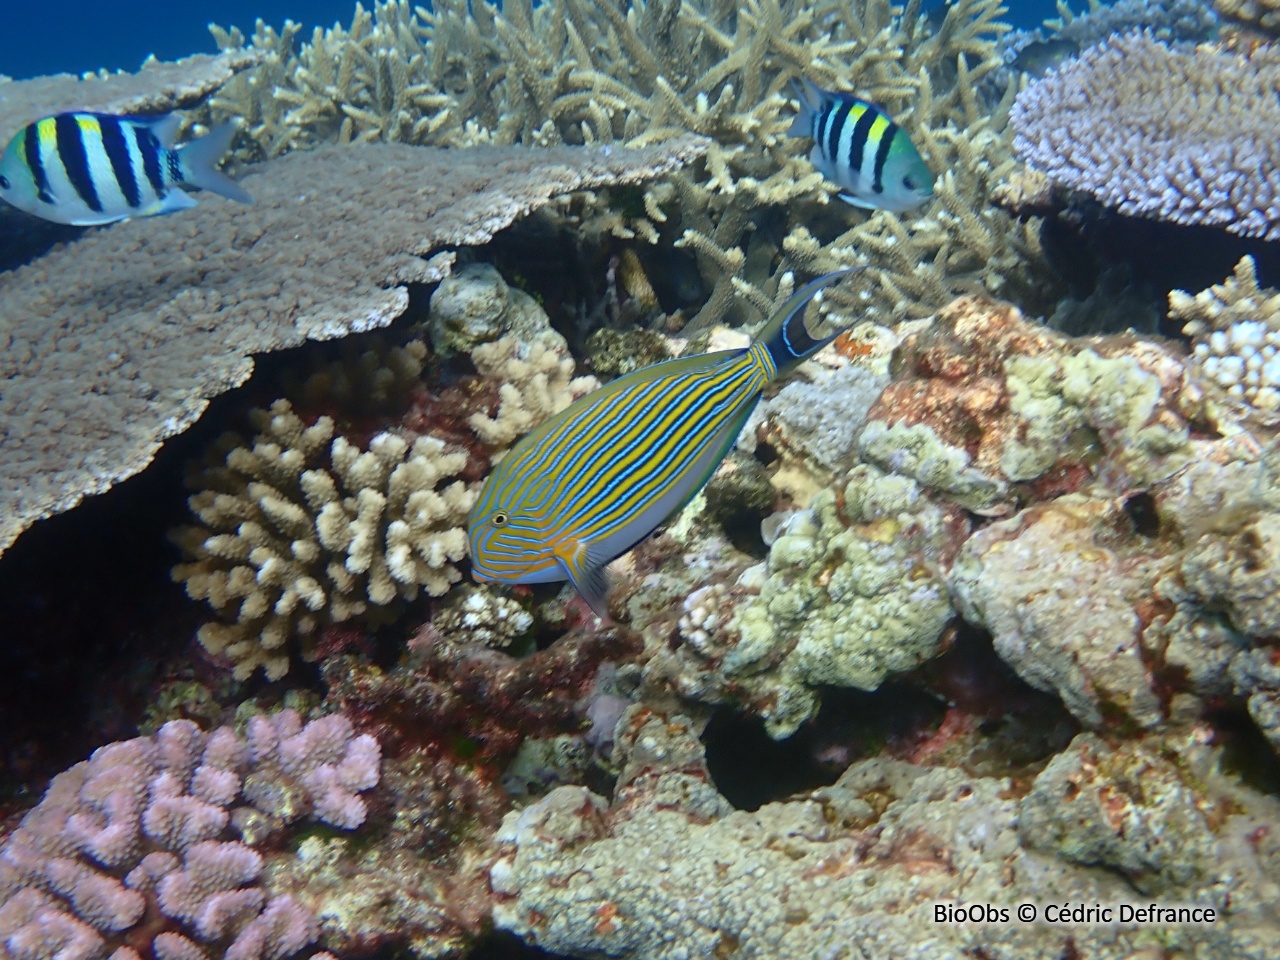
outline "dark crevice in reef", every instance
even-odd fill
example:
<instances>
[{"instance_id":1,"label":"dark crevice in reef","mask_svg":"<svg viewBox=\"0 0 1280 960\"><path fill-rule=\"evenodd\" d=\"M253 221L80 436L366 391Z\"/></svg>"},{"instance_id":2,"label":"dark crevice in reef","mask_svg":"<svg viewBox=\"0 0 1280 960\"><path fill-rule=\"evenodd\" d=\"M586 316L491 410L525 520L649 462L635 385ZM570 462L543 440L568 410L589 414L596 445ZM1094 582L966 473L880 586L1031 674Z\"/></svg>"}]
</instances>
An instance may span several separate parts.
<instances>
[{"instance_id":1,"label":"dark crevice in reef","mask_svg":"<svg viewBox=\"0 0 1280 960\"><path fill-rule=\"evenodd\" d=\"M1165 318L1168 293L1176 288L1195 293L1229 278L1236 263L1246 254L1254 257L1261 286L1280 285L1280 244L1235 235L1217 227L1184 225L1119 216L1094 204L1086 204L1045 221L1040 234L1048 260L1072 289L1072 296L1084 297L1094 290L1104 270L1123 270L1129 281L1132 296L1149 302L1162 319L1158 333L1180 339L1180 325Z\"/></svg>"},{"instance_id":2,"label":"dark crevice in reef","mask_svg":"<svg viewBox=\"0 0 1280 960\"><path fill-rule=\"evenodd\" d=\"M1253 721L1242 704L1211 711L1209 715L1216 744L1222 748L1222 767L1225 772L1239 777L1246 785L1264 793L1280 797L1280 759L1265 736Z\"/></svg>"},{"instance_id":3,"label":"dark crevice in reef","mask_svg":"<svg viewBox=\"0 0 1280 960\"><path fill-rule=\"evenodd\" d=\"M948 651L915 671L872 692L831 688L822 690L822 706L817 716L787 740L775 741L767 735L763 722L728 707L716 711L703 734L709 772L717 788L736 808L748 810L835 782L853 762L881 756L924 765L959 766L975 776L1012 776L1035 772L1047 759L1065 747L1080 728L1057 698L1029 687L997 656L987 634L960 625L955 630Z\"/></svg>"},{"instance_id":4,"label":"dark crevice in reef","mask_svg":"<svg viewBox=\"0 0 1280 960\"><path fill-rule=\"evenodd\" d=\"M467 955L467 960L569 960L562 955L549 952L535 946L529 945L513 935L505 932L494 932L481 940Z\"/></svg>"}]
</instances>

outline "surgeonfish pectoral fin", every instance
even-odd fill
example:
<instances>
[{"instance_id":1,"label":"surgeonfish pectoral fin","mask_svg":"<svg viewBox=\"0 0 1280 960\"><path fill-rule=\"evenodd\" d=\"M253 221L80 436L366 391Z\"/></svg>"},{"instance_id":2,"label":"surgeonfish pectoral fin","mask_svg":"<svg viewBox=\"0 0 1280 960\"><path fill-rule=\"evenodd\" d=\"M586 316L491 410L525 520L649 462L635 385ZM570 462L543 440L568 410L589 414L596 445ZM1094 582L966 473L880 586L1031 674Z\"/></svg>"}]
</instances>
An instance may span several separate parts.
<instances>
[{"instance_id":1,"label":"surgeonfish pectoral fin","mask_svg":"<svg viewBox=\"0 0 1280 960\"><path fill-rule=\"evenodd\" d=\"M591 556L591 552L581 540L556 549L556 555L574 586L600 619L610 620L607 599L609 585L603 562Z\"/></svg>"},{"instance_id":2,"label":"surgeonfish pectoral fin","mask_svg":"<svg viewBox=\"0 0 1280 960\"><path fill-rule=\"evenodd\" d=\"M875 211L880 209L878 206L855 195L845 192L841 192L837 194L838 198L848 204L857 208Z\"/></svg>"},{"instance_id":3,"label":"surgeonfish pectoral fin","mask_svg":"<svg viewBox=\"0 0 1280 960\"><path fill-rule=\"evenodd\" d=\"M238 184L219 170L218 165L228 151L237 129L237 121L231 120L215 127L202 137L179 148L178 153L187 183L193 186L213 192L233 200L248 204L254 203L252 197Z\"/></svg>"}]
</instances>

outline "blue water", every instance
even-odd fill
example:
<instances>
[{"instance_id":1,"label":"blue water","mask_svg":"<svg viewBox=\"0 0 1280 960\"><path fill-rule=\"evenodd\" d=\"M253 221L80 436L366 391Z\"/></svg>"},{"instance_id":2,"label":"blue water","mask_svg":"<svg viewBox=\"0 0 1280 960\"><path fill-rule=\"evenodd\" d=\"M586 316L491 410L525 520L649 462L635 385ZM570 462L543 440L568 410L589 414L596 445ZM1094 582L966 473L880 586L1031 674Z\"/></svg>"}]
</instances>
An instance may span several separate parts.
<instances>
[{"instance_id":1,"label":"blue water","mask_svg":"<svg viewBox=\"0 0 1280 960\"><path fill-rule=\"evenodd\" d=\"M257 17L278 27L287 17L311 26L350 21L356 0L228 0L176 3L171 0L77 0L57 4L55 13L51 3L23 3L7 0L0 7L0 72L19 79L57 72L78 73L101 68L135 70L149 53L167 60L198 52L211 52L215 49L206 25L212 21L224 26L237 25L248 33ZM1007 22L1028 28L1055 14L1053 0L1010 0ZM1073 6L1083 8L1088 5L1077 1Z\"/></svg>"}]
</instances>

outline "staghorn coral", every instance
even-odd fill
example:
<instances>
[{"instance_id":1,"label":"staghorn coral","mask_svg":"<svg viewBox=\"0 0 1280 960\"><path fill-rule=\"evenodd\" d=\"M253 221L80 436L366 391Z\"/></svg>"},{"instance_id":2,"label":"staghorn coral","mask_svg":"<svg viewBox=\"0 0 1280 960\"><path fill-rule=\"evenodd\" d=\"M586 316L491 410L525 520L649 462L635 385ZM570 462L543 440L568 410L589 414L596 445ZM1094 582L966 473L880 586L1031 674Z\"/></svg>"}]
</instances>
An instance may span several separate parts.
<instances>
[{"instance_id":1,"label":"staghorn coral","mask_svg":"<svg viewBox=\"0 0 1280 960\"><path fill-rule=\"evenodd\" d=\"M713 139L706 165L643 194L643 210L621 216L601 198L584 217L568 216L579 231L654 241L675 238L695 256L712 293L695 319L695 329L769 310L789 294L798 273L811 275L844 264L868 262L879 268L863 306L889 319L927 315L959 293L984 290L1048 301L1036 231L989 207L985 199L1011 163L1004 127L1015 86L988 88L1001 67L999 7L995 0L966 0L950 5L936 28L920 16L919 4L898 8L883 0L661 0L636 6L563 0L542 4L439 3L430 11L395 0L357 11L351 27L316 32L295 51L296 24L278 33L259 23L252 46L266 56L263 66L226 87L214 104L208 122L239 114L253 117L248 155L266 155L323 142L380 139L436 144L509 143L648 143L688 130ZM833 189L801 156L808 148L785 134L792 112L783 95L789 79L800 76L882 102L903 124L941 177L934 206L917 216L876 215L850 226L826 205ZM244 34L214 29L219 44L239 46ZM821 239L809 231L813 220L825 221Z\"/></svg>"},{"instance_id":2,"label":"staghorn coral","mask_svg":"<svg viewBox=\"0 0 1280 960\"><path fill-rule=\"evenodd\" d=\"M355 736L347 718L334 715L303 725L297 714L286 710L272 718L256 717L247 743L227 726L206 734L190 721L170 721L153 736L109 744L55 778L44 796L0 847L0 939L7 957L22 960L56 956L68 960L135 960L144 955L163 960L282 960L306 950L318 938L317 918L292 896L265 885L264 858L240 827L258 815L261 800L285 794L295 801L287 820L308 816L348 830L363 822L366 810L358 794L378 784L380 747L370 735Z\"/></svg>"},{"instance_id":3,"label":"staghorn coral","mask_svg":"<svg viewBox=\"0 0 1280 960\"><path fill-rule=\"evenodd\" d=\"M63 74L18 81L0 76L0 144L5 144L27 123L62 111L81 110L125 114L156 114L195 106L239 72L258 64L261 55L256 51L228 48L216 56L199 54L168 63L149 58L135 74L102 72L79 77Z\"/></svg>"},{"instance_id":4,"label":"staghorn coral","mask_svg":"<svg viewBox=\"0 0 1280 960\"><path fill-rule=\"evenodd\" d=\"M1273 135L1280 113L1273 89L1280 80L1278 53L1263 48L1249 58L1204 46L1188 53L1170 48L1145 31L1104 41L1018 94L1011 117L1016 153L1058 183L1087 193L1123 214L1187 224L1215 225L1246 237L1280 238L1280 159Z\"/></svg>"},{"instance_id":5,"label":"staghorn coral","mask_svg":"<svg viewBox=\"0 0 1280 960\"><path fill-rule=\"evenodd\" d=\"M1280 34L1280 5L1273 0L1215 0L1213 7L1222 18L1256 30L1265 36L1273 38Z\"/></svg>"},{"instance_id":6,"label":"staghorn coral","mask_svg":"<svg viewBox=\"0 0 1280 960\"><path fill-rule=\"evenodd\" d=\"M189 503L202 525L179 529L174 536L191 560L174 568L173 575L194 599L206 600L226 621L201 627L199 640L213 654L233 661L237 678L249 677L259 666L274 680L288 671L290 639L301 637L303 658L314 658L318 629L419 594L442 595L462 576L454 564L466 555L465 520L475 494L461 481L452 479L468 461L465 452L447 450L442 442L428 435L410 441L389 432L374 436L364 451L336 433L332 419L324 417L307 426L285 401L279 401L268 411L256 411L252 417L260 432L249 447L233 436L224 437L207 466L188 481L197 492Z\"/></svg>"},{"instance_id":7,"label":"staghorn coral","mask_svg":"<svg viewBox=\"0 0 1280 960\"><path fill-rule=\"evenodd\" d=\"M0 402L0 430L7 437L0 460L0 550L38 519L64 510L144 468L166 437L188 428L214 396L246 380L253 368L253 354L386 325L408 308L408 286L444 277L454 256L442 246L483 244L496 232L558 193L609 183L636 182L665 173L703 152L703 142L687 139L645 149L531 151L518 148L437 151L384 144L298 154L260 167L248 182L257 202L251 208L209 201L182 217L142 218L90 233L24 267L0 275L0 377L7 383ZM92 277L87 283L66 283L67 276Z\"/></svg>"},{"instance_id":8,"label":"staghorn coral","mask_svg":"<svg viewBox=\"0 0 1280 960\"><path fill-rule=\"evenodd\" d=\"M1183 323L1183 332L1193 339L1192 366L1230 395L1268 413L1280 411L1280 291L1259 288L1253 257L1245 256L1237 263L1232 277L1195 295L1179 290L1169 293L1169 317Z\"/></svg>"}]
</instances>

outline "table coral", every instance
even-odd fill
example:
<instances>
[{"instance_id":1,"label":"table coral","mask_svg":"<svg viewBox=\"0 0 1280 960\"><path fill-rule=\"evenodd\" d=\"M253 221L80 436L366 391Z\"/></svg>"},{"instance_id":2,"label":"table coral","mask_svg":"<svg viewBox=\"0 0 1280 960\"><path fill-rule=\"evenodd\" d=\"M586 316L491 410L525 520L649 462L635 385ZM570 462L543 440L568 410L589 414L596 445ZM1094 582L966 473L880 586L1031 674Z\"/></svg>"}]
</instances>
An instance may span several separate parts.
<instances>
[{"instance_id":1,"label":"table coral","mask_svg":"<svg viewBox=\"0 0 1280 960\"><path fill-rule=\"evenodd\" d=\"M1280 106L1271 92L1280 78L1280 58L1265 46L1248 58L1204 45L1192 51L1174 50L1145 31L1107 39L1020 92L1010 117L1018 156L1062 184L1087 193L1123 214L1187 224L1215 225L1244 236L1274 239L1280 235L1280 173L1273 131L1280 119Z\"/></svg>"},{"instance_id":2,"label":"table coral","mask_svg":"<svg viewBox=\"0 0 1280 960\"><path fill-rule=\"evenodd\" d=\"M753 813L732 812L708 780L699 745L683 720L634 709L623 722L622 750L628 759L611 802L580 787L560 787L536 804L508 815L498 836L500 856L490 870L496 924L545 949L576 957L622 955L648 960L728 954L744 958L841 956L849 951L890 960L918 957L922 948L938 956L1086 956L1094 960L1128 960L1139 955L1149 931L1114 925L1056 927L1048 924L935 922L936 906L1136 902L1131 888L1115 875L1074 864L1020 843L1017 829L1027 802L1019 800L1007 780L969 776L959 769L919 767L881 759L852 766L835 785L787 803L770 804ZM1167 934L1189 956L1269 957L1272 949L1263 890L1248 893L1250 878L1275 869L1274 852L1266 859L1240 844L1230 829L1214 852L1235 872L1231 923L1173 928ZM1254 796L1252 806L1264 813L1270 802Z\"/></svg>"},{"instance_id":3,"label":"table coral","mask_svg":"<svg viewBox=\"0 0 1280 960\"><path fill-rule=\"evenodd\" d=\"M363 451L336 432L333 420L324 416L307 426L283 400L267 411L256 411L254 418L260 431L250 446L232 436L224 437L207 468L191 478L191 508L203 525L181 528L174 536L191 560L174 568L173 575L194 599L206 600L227 621L208 624L199 631L200 642L215 656L228 657L241 679L261 668L274 680L288 671L291 639L301 637L304 657L313 659L318 628L418 595L420 590L438 597L462 577L456 565L467 554L465 523L475 492L455 477L467 462L467 455L428 435L409 441L393 433L378 433Z\"/></svg>"},{"instance_id":4,"label":"table coral","mask_svg":"<svg viewBox=\"0 0 1280 960\"><path fill-rule=\"evenodd\" d=\"M137 73L91 73L80 76L61 74L18 81L0 76L0 144L6 144L25 124L61 112L76 110L132 115L158 114L195 106L239 72L257 64L262 57L258 52L241 49L227 49L216 56L199 54L171 62L148 59Z\"/></svg>"},{"instance_id":5,"label":"table coral","mask_svg":"<svg viewBox=\"0 0 1280 960\"><path fill-rule=\"evenodd\" d=\"M559 193L608 184L633 183L663 174L705 152L705 141L686 139L638 150L490 148L460 153L384 144L298 154L257 168L246 184L256 198L253 207L208 201L181 217L141 218L92 232L0 277L0 376L7 384L0 403L0 430L7 436L0 462L0 551L36 520L64 510L146 467L164 440L193 424L213 397L245 381L255 367L251 355L387 325L407 309L410 285L441 280L456 254L441 247L476 245ZM76 276L94 277L92 284L66 282Z\"/></svg>"},{"instance_id":6,"label":"table coral","mask_svg":"<svg viewBox=\"0 0 1280 960\"><path fill-rule=\"evenodd\" d=\"M247 741L226 726L206 735L190 721L166 722L154 736L109 744L55 778L41 802L25 816L0 849L0 937L8 957L135 960L148 955L163 960L283 960L309 948L317 940L317 918L294 897L264 884L264 857L241 832L239 823L256 812L280 813L271 800L285 795L292 799L286 821L309 817L343 828L357 827L366 817L360 793L378 784L379 746L371 736L355 736L347 719L334 715L303 725L296 714L286 710L272 718L256 718Z\"/></svg>"},{"instance_id":7,"label":"table coral","mask_svg":"<svg viewBox=\"0 0 1280 960\"><path fill-rule=\"evenodd\" d=\"M865 466L854 467L840 493L819 491L809 509L793 514L772 544L764 576L755 595L748 591L730 606L713 585L690 595L681 627L684 642L670 659L661 658L650 666L651 678L671 684L680 694L702 701L740 703L762 716L772 737L788 736L817 711L819 687L827 685L876 690L889 675L909 671L942 650L943 629L953 612L944 586L932 571L946 565L966 526L955 509L947 510L929 501L914 482Z\"/></svg>"}]
</instances>

